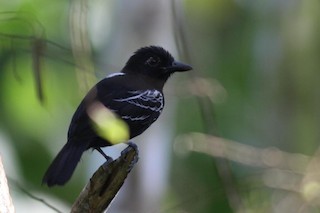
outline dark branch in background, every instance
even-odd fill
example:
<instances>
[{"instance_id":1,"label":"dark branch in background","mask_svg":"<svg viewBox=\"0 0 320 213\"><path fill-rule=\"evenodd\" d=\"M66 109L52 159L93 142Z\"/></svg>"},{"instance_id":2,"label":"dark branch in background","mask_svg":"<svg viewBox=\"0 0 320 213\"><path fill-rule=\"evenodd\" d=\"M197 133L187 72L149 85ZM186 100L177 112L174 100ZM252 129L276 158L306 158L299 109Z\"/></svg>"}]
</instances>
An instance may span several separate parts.
<instances>
[{"instance_id":1,"label":"dark branch in background","mask_svg":"<svg viewBox=\"0 0 320 213\"><path fill-rule=\"evenodd\" d=\"M43 37L20 35L8 34L0 32L0 38L2 37L10 40L9 52L11 55L13 67L13 71L16 78L21 80L18 75L17 70L16 64L16 60L18 49L24 49L20 47L16 48L14 44L14 40L27 40L30 44L30 48L26 52L31 52L32 62L32 69L34 73L35 84L36 88L36 93L41 103L45 102L44 101L43 83L42 74L43 70L42 66L44 57L48 57L47 52L47 45L49 44L65 51L68 51L68 49L56 43L46 39ZM65 59L61 59L67 63L73 65L73 62L67 61Z\"/></svg>"},{"instance_id":2,"label":"dark branch in background","mask_svg":"<svg viewBox=\"0 0 320 213\"><path fill-rule=\"evenodd\" d=\"M36 93L40 102L43 103L44 101L44 94L42 74L43 70L42 64L46 58L57 60L72 66L75 66L74 62L72 58L71 49L65 47L55 42L49 40L42 36L32 35L21 35L11 34L0 32L0 38L6 39L10 40L9 41L8 51L3 54L10 54L10 58L12 62L12 67L13 73L15 77L18 81L22 81L18 74L16 65L17 61L18 53L25 52L31 54L32 60L32 70L34 74L34 79L35 83ZM20 41L20 40L30 44L28 47L16 46L15 43ZM79 66L78 69L82 69Z\"/></svg>"},{"instance_id":3,"label":"dark branch in background","mask_svg":"<svg viewBox=\"0 0 320 213\"><path fill-rule=\"evenodd\" d=\"M42 69L42 56L45 51L46 47L46 44L43 39L39 38L37 38L32 41L32 56L34 76L36 84L38 99L39 97L40 102L44 102L43 88Z\"/></svg>"},{"instance_id":4,"label":"dark branch in background","mask_svg":"<svg viewBox=\"0 0 320 213\"><path fill-rule=\"evenodd\" d=\"M44 101L43 83L42 74L43 70L42 66L47 47L47 43L60 49L65 50L71 51L56 43L46 39L45 30L44 26L40 22L33 14L21 11L17 12L11 11L6 12L0 12L0 25L1 21L5 24L15 22L13 23L18 23L21 25L21 29L25 28L27 33L24 35L20 35L12 34L5 32L0 32L0 38L9 39L9 53L11 53L12 62L14 63L13 68L14 75L17 77L16 68L15 62L16 64L17 49L21 49L20 45L15 46L15 40L22 40L29 41L30 45L30 49L32 60L32 68L34 75L37 96L41 103L45 102Z\"/></svg>"},{"instance_id":5,"label":"dark branch in background","mask_svg":"<svg viewBox=\"0 0 320 213\"><path fill-rule=\"evenodd\" d=\"M25 28L31 31L32 36L10 36L11 42L10 46L12 49L12 38L25 38L31 42L32 52L32 63L34 74L36 86L37 94L40 101L42 103L44 102L43 87L41 76L42 71L41 66L42 55L45 50L45 46L46 42L44 42L45 35L45 31L43 25L30 13L24 12L20 12L9 11L5 12L1 12L1 20L5 21L6 23L10 22L16 22L21 23L21 29ZM2 36L6 36L8 34L1 33Z\"/></svg>"},{"instance_id":6,"label":"dark branch in background","mask_svg":"<svg viewBox=\"0 0 320 213\"><path fill-rule=\"evenodd\" d=\"M26 40L31 42L32 43L31 41L41 38L33 35L22 35L12 34L0 32L0 37L6 38L11 40L12 42L11 46L14 48L14 43L13 41L17 39L18 40ZM43 42L50 45L66 52L69 54L71 53L71 49L63 46L63 45L60 44L53 41L49 40L44 37L41 37Z\"/></svg>"},{"instance_id":7,"label":"dark branch in background","mask_svg":"<svg viewBox=\"0 0 320 213\"><path fill-rule=\"evenodd\" d=\"M220 176L220 180L223 182L225 191L231 208L235 211L240 211L244 210L243 203L240 196L237 188L234 182L234 178L231 171L230 165L228 160L224 159L214 159L214 163L217 169ZM183 7L179 0L172 0L172 8L174 28L179 30L174 30L176 43L178 46L178 50L180 55L184 56L189 63L193 64L188 46L189 42L187 36L188 34L185 28L185 18ZM202 115L202 119L204 122L205 132L212 135L217 135L216 125L214 121L215 114L213 108L213 102L207 97L202 97L196 96ZM192 72L193 78L198 78L200 71L196 70L195 72ZM201 90L201 88L198 89Z\"/></svg>"},{"instance_id":8,"label":"dark branch in background","mask_svg":"<svg viewBox=\"0 0 320 213\"><path fill-rule=\"evenodd\" d=\"M130 143L126 149L121 152L121 156L117 159L111 162L107 162L102 165L93 175L77 199L72 206L71 213L95 212L96 213L104 212L108 207L120 189L124 182L127 176L130 172L133 167L138 160L138 150L135 144Z\"/></svg>"}]
</instances>

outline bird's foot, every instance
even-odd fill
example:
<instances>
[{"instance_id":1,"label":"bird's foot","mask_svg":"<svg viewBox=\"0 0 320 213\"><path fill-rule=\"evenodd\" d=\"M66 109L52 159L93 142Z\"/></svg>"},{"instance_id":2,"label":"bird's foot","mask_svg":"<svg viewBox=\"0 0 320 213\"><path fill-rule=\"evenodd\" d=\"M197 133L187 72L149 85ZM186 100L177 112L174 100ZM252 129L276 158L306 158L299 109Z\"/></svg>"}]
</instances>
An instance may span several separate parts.
<instances>
[{"instance_id":1,"label":"bird's foot","mask_svg":"<svg viewBox=\"0 0 320 213\"><path fill-rule=\"evenodd\" d=\"M127 146L121 153L121 156L125 155L132 149L134 150L135 154L134 159L132 160L128 169L130 171L138 161L139 159L139 153L138 146L134 143L130 141L126 144L128 144L128 148Z\"/></svg>"}]
</instances>

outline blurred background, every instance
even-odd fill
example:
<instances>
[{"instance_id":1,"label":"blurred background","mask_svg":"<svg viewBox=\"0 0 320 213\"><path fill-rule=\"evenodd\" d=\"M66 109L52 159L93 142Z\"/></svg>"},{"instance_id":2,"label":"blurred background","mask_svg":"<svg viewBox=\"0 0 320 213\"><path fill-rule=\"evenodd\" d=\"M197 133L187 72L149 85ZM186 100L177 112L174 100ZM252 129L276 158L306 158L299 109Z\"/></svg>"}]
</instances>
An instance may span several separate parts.
<instances>
[{"instance_id":1,"label":"blurred background","mask_svg":"<svg viewBox=\"0 0 320 213\"><path fill-rule=\"evenodd\" d=\"M73 113L86 92L99 80L109 74L120 70L134 51L142 46L159 45L170 51L176 58L193 66L194 71L171 77L165 89L166 107L160 119L144 134L133 141L139 145L140 158L111 207L109 212L124 213L128 212L147 213L269 212L319 212L320 202L319 146L320 134L320 91L319 87L320 71L320 2L316 0L303 1L293 0L183 0L92 0L49 1L45 0L0 1L0 153L9 181L10 192L17 212L57 212L29 194L44 200L62 212L68 212L73 202L93 173L105 160L95 151L85 153L72 178L64 187L49 188L41 185L41 179L51 161L65 143L69 123ZM105 148L105 152L116 157L125 145L114 148Z\"/></svg>"}]
</instances>

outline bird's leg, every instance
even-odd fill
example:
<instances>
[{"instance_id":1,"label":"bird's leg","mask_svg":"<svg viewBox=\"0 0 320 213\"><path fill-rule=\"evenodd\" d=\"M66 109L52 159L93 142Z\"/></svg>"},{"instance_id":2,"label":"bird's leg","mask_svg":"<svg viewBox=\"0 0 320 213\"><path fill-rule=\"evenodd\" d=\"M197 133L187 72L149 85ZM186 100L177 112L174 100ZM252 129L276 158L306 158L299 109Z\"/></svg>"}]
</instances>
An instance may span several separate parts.
<instances>
[{"instance_id":1,"label":"bird's leg","mask_svg":"<svg viewBox=\"0 0 320 213\"><path fill-rule=\"evenodd\" d=\"M96 150L105 158L107 162L109 162L113 161L112 157L106 155L100 147L95 147Z\"/></svg>"}]
</instances>

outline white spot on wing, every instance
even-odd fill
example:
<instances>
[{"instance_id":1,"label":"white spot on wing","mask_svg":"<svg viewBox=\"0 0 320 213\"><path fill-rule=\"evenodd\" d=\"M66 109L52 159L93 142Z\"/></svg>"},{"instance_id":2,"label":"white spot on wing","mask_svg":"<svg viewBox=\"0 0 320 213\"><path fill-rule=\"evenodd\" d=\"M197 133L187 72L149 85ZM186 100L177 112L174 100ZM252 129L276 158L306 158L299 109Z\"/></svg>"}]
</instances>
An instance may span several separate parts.
<instances>
[{"instance_id":1,"label":"white spot on wing","mask_svg":"<svg viewBox=\"0 0 320 213\"><path fill-rule=\"evenodd\" d=\"M125 75L126 74L121 72L118 72L110 74L105 78L111 78L117 76Z\"/></svg>"}]
</instances>

